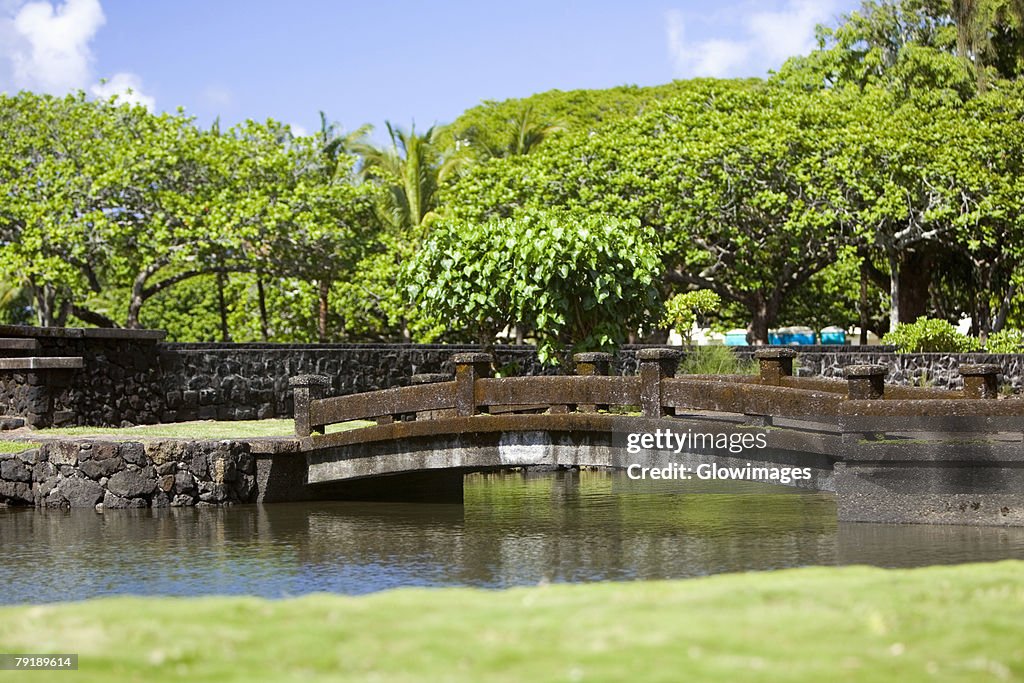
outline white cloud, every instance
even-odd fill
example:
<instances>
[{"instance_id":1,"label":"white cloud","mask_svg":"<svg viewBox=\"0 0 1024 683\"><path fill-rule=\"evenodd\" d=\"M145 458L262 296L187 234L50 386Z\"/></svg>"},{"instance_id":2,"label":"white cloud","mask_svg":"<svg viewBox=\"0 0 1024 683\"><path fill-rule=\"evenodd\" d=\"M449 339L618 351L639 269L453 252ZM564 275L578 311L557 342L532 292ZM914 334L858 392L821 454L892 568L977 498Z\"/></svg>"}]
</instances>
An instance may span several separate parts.
<instances>
[{"instance_id":1,"label":"white cloud","mask_svg":"<svg viewBox=\"0 0 1024 683\"><path fill-rule=\"evenodd\" d=\"M145 94L141 91L141 79L138 75L127 72L120 72L108 79L95 84L90 87L90 92L98 98L106 99L114 96L118 97L119 102L133 104L141 104L152 112L155 107L155 98Z\"/></svg>"},{"instance_id":2,"label":"white cloud","mask_svg":"<svg viewBox=\"0 0 1024 683\"><path fill-rule=\"evenodd\" d=\"M1 51L9 65L14 87L54 93L62 93L74 88L84 88L90 80L92 56L90 42L106 20L98 0L67 0L61 4L53 5L49 2L31 2L21 5L6 1L3 6L4 13L0 21L0 36L3 40Z\"/></svg>"},{"instance_id":3,"label":"white cloud","mask_svg":"<svg viewBox=\"0 0 1024 683\"><path fill-rule=\"evenodd\" d=\"M234 101L233 93L225 87L218 85L208 85L201 91L200 95L203 101L209 106L220 109L230 107Z\"/></svg>"},{"instance_id":4,"label":"white cloud","mask_svg":"<svg viewBox=\"0 0 1024 683\"><path fill-rule=\"evenodd\" d=\"M760 51L772 65L780 63L789 57L810 52L816 45L814 33L816 25L827 22L833 15L837 4L833 1L811 0L791 0L783 10L775 12L756 12L747 19L746 25Z\"/></svg>"},{"instance_id":5,"label":"white cloud","mask_svg":"<svg viewBox=\"0 0 1024 683\"><path fill-rule=\"evenodd\" d=\"M288 125L293 133L296 137L304 137L309 135L308 130L304 127L298 124L293 123Z\"/></svg>"},{"instance_id":6,"label":"white cloud","mask_svg":"<svg viewBox=\"0 0 1024 683\"><path fill-rule=\"evenodd\" d=\"M665 26L668 51L676 74L683 77L700 76L716 77L761 74L780 65L788 57L808 52L815 47L814 30L817 24L828 22L834 15L838 5L837 0L785 0L781 8L776 10L762 10L746 12L742 7L735 8L733 27L739 37L728 39L715 37L692 42L686 41L686 22L680 10L672 9L667 12Z\"/></svg>"}]
</instances>

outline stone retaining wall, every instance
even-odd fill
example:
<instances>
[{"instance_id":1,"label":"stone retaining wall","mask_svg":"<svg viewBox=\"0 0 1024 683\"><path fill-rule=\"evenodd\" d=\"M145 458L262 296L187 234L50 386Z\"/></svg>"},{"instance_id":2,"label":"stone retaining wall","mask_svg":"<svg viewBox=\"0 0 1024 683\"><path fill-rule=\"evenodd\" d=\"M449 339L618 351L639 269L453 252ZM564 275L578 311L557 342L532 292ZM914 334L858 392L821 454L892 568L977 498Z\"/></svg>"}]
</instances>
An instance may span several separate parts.
<instances>
[{"instance_id":1,"label":"stone retaining wall","mask_svg":"<svg viewBox=\"0 0 1024 683\"><path fill-rule=\"evenodd\" d=\"M342 395L408 385L413 374L425 373L454 373L449 358L454 352L479 350L474 346L428 345L288 345L242 344L235 345L163 344L159 347L162 393L166 402L159 421L170 422L203 419L237 420L292 416L292 395L288 383L290 377L305 374L325 375L333 379L328 395ZM498 363L519 374L537 374L554 371L539 364L533 347L500 347L495 353Z\"/></svg>"},{"instance_id":2,"label":"stone retaining wall","mask_svg":"<svg viewBox=\"0 0 1024 683\"><path fill-rule=\"evenodd\" d=\"M62 440L48 442L18 453L0 455L0 504L45 507L81 507L129 508L207 505L253 502L257 500L256 459L248 443L233 441L186 442L182 441L134 442L118 442L91 440Z\"/></svg>"},{"instance_id":3,"label":"stone retaining wall","mask_svg":"<svg viewBox=\"0 0 1024 683\"><path fill-rule=\"evenodd\" d=\"M1002 367L1002 381L1006 388L1017 393L1024 391L1024 354L988 354L980 353L946 354L939 353L901 354L886 348L876 348L862 351L859 347L843 347L839 349L826 347L797 347L798 354L793 373L802 377L820 377L843 378L843 367L850 365L880 364L890 368L886 378L887 383L912 386L924 386L954 389L962 389L962 380L958 371L959 365L968 364L990 363ZM745 359L752 359L754 349L750 347L737 347L737 353Z\"/></svg>"},{"instance_id":4,"label":"stone retaining wall","mask_svg":"<svg viewBox=\"0 0 1024 683\"><path fill-rule=\"evenodd\" d=\"M56 425L120 426L201 419L234 420L292 416L292 396L287 379L300 374L323 374L333 379L328 395L341 395L407 385L412 374L453 372L449 359L454 352L479 350L474 346L440 345L352 344L169 344L160 342L162 331L34 328L0 325L0 340L37 340L33 349L0 346L0 415L21 416L33 427ZM956 368L963 362L1001 364L1005 383L1018 392L1024 390L1024 355L948 354L895 354L884 347L800 347L796 373L803 376L841 377L844 365L878 363L891 367L888 382L956 388L961 384ZM531 346L498 346L493 352L508 374L556 374L558 370L540 365ZM68 357L83 359L81 369L3 369L5 359ZM637 346L621 349L614 371L623 374L635 373ZM754 347L734 347L734 353L750 359Z\"/></svg>"}]
</instances>

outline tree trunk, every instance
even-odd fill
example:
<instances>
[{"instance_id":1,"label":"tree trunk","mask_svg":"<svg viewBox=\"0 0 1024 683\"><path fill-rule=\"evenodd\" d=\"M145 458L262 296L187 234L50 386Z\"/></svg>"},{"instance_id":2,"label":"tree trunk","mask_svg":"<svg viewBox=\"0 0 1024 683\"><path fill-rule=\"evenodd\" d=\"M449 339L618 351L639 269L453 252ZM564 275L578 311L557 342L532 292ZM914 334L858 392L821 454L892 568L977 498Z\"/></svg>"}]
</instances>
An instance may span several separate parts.
<instances>
[{"instance_id":1,"label":"tree trunk","mask_svg":"<svg viewBox=\"0 0 1024 683\"><path fill-rule=\"evenodd\" d=\"M1000 332L1004 327L1009 314L1009 308L1016 294L1017 287L1017 283L1011 283L1008 288L992 325L992 332Z\"/></svg>"},{"instance_id":2,"label":"tree trunk","mask_svg":"<svg viewBox=\"0 0 1024 683\"><path fill-rule=\"evenodd\" d=\"M868 332L867 328L869 323L868 304L868 275L867 268L862 260L860 271L860 294L859 309L860 327L859 344L863 346L868 344Z\"/></svg>"},{"instance_id":3,"label":"tree trunk","mask_svg":"<svg viewBox=\"0 0 1024 683\"><path fill-rule=\"evenodd\" d=\"M991 306L992 280L992 268L982 261L975 260L973 265L977 276L977 282L976 295L972 325L973 330L982 344L987 343L987 338L993 327Z\"/></svg>"},{"instance_id":4,"label":"tree trunk","mask_svg":"<svg viewBox=\"0 0 1024 683\"><path fill-rule=\"evenodd\" d=\"M216 281L218 294L218 302L220 318L221 334L221 342L230 342L230 336L228 326L226 303L224 291L225 287L225 277L223 273L217 273Z\"/></svg>"},{"instance_id":5,"label":"tree trunk","mask_svg":"<svg viewBox=\"0 0 1024 683\"><path fill-rule=\"evenodd\" d=\"M750 332L752 337L752 343L757 346L767 345L769 342L769 329L775 318L774 312L770 310L768 302L762 295L758 294L754 300L754 305L749 307L752 317Z\"/></svg>"},{"instance_id":6,"label":"tree trunk","mask_svg":"<svg viewBox=\"0 0 1024 683\"><path fill-rule=\"evenodd\" d=\"M37 313L39 324L43 327L52 327L54 322L55 292L51 285L47 284L40 287L35 288L33 293L37 304Z\"/></svg>"},{"instance_id":7,"label":"tree trunk","mask_svg":"<svg viewBox=\"0 0 1024 683\"><path fill-rule=\"evenodd\" d=\"M318 338L320 343L325 343L327 340L327 334L329 303L328 299L330 287L330 280L324 276L319 282L318 331Z\"/></svg>"},{"instance_id":8,"label":"tree trunk","mask_svg":"<svg viewBox=\"0 0 1024 683\"><path fill-rule=\"evenodd\" d=\"M932 255L924 252L905 251L901 253L889 253L889 262L891 271L890 280L891 309L890 318L890 330L900 323L911 323L927 313L927 306L931 279Z\"/></svg>"},{"instance_id":9,"label":"tree trunk","mask_svg":"<svg viewBox=\"0 0 1024 683\"><path fill-rule=\"evenodd\" d=\"M261 334L264 342L269 341L269 329L265 293L262 278L257 277L257 289L261 328Z\"/></svg>"}]
</instances>

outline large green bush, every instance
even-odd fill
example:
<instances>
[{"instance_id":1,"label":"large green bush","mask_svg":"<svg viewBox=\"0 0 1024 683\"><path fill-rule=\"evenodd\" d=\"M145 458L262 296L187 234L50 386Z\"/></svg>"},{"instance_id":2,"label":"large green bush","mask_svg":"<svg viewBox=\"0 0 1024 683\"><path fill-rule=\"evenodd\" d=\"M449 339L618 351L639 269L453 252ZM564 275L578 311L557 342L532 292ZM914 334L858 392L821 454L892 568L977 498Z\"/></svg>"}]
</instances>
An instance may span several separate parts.
<instances>
[{"instance_id":1,"label":"large green bush","mask_svg":"<svg viewBox=\"0 0 1024 683\"><path fill-rule=\"evenodd\" d=\"M913 323L901 323L883 337L883 343L894 345L899 353L962 353L980 350L980 343L976 338L960 333L952 324L945 320L928 318L922 315Z\"/></svg>"},{"instance_id":2,"label":"large green bush","mask_svg":"<svg viewBox=\"0 0 1024 683\"><path fill-rule=\"evenodd\" d=\"M991 334L988 338L985 349L991 353L1024 353L1024 331L1011 329L1007 329L996 333Z\"/></svg>"},{"instance_id":3,"label":"large green bush","mask_svg":"<svg viewBox=\"0 0 1024 683\"><path fill-rule=\"evenodd\" d=\"M542 360L556 360L567 351L611 349L625 341L628 332L646 323L659 306L655 277L662 267L655 234L635 221L600 215L538 210L525 212L515 218L486 221L442 220L406 267L405 278L410 298L422 311L453 328L467 330L486 347L506 327L519 326L532 331Z\"/></svg>"}]
</instances>

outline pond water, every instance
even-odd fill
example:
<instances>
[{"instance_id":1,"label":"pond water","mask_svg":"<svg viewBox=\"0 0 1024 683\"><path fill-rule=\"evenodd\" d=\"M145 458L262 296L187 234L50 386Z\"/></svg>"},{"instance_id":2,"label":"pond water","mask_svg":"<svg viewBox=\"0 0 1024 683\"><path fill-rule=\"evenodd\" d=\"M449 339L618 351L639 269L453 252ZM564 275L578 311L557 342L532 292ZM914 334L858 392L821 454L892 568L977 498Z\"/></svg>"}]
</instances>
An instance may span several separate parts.
<instances>
[{"instance_id":1,"label":"pond water","mask_svg":"<svg viewBox=\"0 0 1024 683\"><path fill-rule=\"evenodd\" d=\"M614 491L615 474L587 471L570 473L481 475L467 476L464 505L327 502L219 508L91 511L0 509L0 603L44 603L118 594L158 595L245 594L276 598L319 591L358 594L405 586L471 586L493 588L553 582L681 578L725 572L766 570L807 565L871 564L891 568L1024 557L1024 529L1004 528L836 523L835 500L828 494L673 495Z\"/></svg>"}]
</instances>

